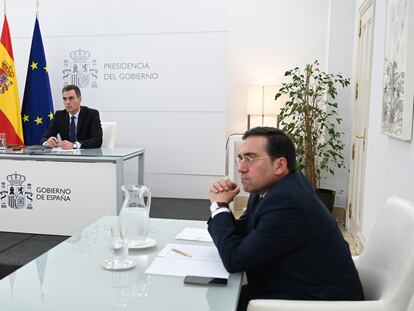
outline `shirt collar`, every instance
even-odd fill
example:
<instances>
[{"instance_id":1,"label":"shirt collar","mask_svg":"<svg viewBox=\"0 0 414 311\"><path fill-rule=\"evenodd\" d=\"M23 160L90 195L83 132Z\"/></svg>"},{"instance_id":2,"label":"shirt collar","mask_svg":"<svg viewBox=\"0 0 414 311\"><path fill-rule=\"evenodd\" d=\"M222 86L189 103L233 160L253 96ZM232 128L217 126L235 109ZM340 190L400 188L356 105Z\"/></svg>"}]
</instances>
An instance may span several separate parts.
<instances>
[{"instance_id":1,"label":"shirt collar","mask_svg":"<svg viewBox=\"0 0 414 311\"><path fill-rule=\"evenodd\" d=\"M69 112L69 120L70 120L72 116L75 116L75 119L78 119L79 117L80 110L74 115L71 115Z\"/></svg>"}]
</instances>

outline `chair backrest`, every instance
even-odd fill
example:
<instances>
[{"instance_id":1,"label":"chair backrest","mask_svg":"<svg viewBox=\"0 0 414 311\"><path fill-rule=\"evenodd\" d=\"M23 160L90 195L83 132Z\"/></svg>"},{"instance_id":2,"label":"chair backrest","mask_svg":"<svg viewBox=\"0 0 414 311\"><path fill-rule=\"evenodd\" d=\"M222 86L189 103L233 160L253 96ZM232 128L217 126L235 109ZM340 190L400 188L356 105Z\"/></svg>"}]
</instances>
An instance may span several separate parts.
<instances>
[{"instance_id":1,"label":"chair backrest","mask_svg":"<svg viewBox=\"0 0 414 311\"><path fill-rule=\"evenodd\" d=\"M366 248L356 261L356 265L360 276L366 300L383 300L386 305L393 306L393 310L406 310L414 291L414 204L397 196L392 196L386 202L384 207L379 213L378 218L370 236L366 244Z\"/></svg>"},{"instance_id":2,"label":"chair backrest","mask_svg":"<svg viewBox=\"0 0 414 311\"><path fill-rule=\"evenodd\" d=\"M103 132L103 137L102 148L114 148L116 139L116 136L117 122L101 122L101 124Z\"/></svg>"}]
</instances>

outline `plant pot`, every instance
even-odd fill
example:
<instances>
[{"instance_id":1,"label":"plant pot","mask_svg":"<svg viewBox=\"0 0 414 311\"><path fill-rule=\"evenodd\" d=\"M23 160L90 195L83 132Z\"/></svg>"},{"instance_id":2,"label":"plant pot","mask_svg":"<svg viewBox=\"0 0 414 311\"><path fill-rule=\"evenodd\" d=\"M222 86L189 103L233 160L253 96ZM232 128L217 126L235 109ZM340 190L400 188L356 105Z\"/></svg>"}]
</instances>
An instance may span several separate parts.
<instances>
[{"instance_id":1,"label":"plant pot","mask_svg":"<svg viewBox=\"0 0 414 311\"><path fill-rule=\"evenodd\" d=\"M327 189L322 189L318 188L314 190L316 191L315 192L318 197L327 208L332 213L334 205L335 197L335 191Z\"/></svg>"}]
</instances>

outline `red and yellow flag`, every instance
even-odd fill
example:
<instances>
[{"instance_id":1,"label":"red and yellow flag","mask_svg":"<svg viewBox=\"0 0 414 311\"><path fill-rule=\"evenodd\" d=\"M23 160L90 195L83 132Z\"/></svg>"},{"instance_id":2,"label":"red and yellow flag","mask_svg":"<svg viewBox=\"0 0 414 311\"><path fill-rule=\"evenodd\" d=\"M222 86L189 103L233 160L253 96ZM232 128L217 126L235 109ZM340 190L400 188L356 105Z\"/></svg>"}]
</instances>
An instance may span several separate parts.
<instances>
[{"instance_id":1,"label":"red and yellow flag","mask_svg":"<svg viewBox=\"0 0 414 311\"><path fill-rule=\"evenodd\" d=\"M5 14L0 43L0 133L6 133L7 144L23 144L23 134L20 107L20 103L17 80L15 67L12 48L11 38L7 19Z\"/></svg>"}]
</instances>

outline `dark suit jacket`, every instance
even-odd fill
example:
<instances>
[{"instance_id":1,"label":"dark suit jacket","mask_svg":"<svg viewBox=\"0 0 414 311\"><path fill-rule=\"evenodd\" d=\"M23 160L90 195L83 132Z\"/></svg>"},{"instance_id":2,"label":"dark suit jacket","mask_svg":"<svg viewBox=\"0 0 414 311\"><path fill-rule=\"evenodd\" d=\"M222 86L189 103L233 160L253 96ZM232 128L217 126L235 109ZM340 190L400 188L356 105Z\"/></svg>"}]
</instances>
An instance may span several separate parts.
<instances>
[{"instance_id":1,"label":"dark suit jacket","mask_svg":"<svg viewBox=\"0 0 414 311\"><path fill-rule=\"evenodd\" d=\"M77 141L81 143L81 148L100 148L102 144L102 138L103 134L99 114L97 110L83 106L81 108L77 125ZM65 110L60 110L55 112L54 117L51 121L41 140L41 143L45 142L49 137L60 134L62 140L69 140L69 113Z\"/></svg>"},{"instance_id":2,"label":"dark suit jacket","mask_svg":"<svg viewBox=\"0 0 414 311\"><path fill-rule=\"evenodd\" d=\"M250 195L246 212L239 220L235 220L231 213L221 213L210 219L208 229L218 249L225 268L230 272L247 272L249 298L316 300L364 300L362 287L347 244L342 235L335 220L328 210L315 195L311 185L302 173L294 172L273 185L268 191L257 207L255 205L259 198L257 194Z\"/></svg>"}]
</instances>

